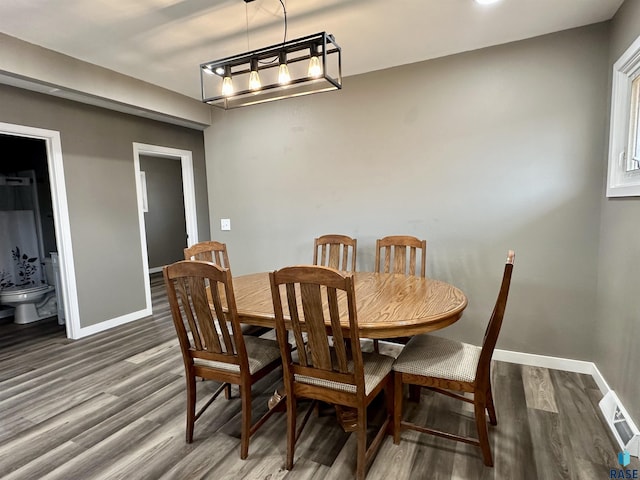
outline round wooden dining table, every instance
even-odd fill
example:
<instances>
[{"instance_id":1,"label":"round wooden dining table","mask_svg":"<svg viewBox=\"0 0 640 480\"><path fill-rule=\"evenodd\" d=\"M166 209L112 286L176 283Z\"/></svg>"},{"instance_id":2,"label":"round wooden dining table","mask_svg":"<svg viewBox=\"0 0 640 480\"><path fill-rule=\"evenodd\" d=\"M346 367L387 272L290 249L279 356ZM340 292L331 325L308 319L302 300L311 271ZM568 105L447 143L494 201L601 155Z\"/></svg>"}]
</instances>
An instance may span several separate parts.
<instances>
[{"instance_id":1,"label":"round wooden dining table","mask_svg":"<svg viewBox=\"0 0 640 480\"><path fill-rule=\"evenodd\" d=\"M445 282L428 278L397 274L366 272L355 272L354 278L359 337L375 339L405 337L441 329L457 321L467 305L467 298L461 290ZM276 327L268 273L263 272L233 277L233 286L238 314L242 323L267 327ZM344 324L347 330L349 319L345 319Z\"/></svg>"}]
</instances>

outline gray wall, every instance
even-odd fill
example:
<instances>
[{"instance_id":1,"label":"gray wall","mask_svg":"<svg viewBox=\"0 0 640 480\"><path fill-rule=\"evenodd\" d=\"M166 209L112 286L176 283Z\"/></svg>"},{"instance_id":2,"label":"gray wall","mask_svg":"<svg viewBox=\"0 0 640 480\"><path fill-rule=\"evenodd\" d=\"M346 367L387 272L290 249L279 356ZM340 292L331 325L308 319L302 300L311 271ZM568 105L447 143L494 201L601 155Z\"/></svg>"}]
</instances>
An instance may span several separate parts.
<instances>
[{"instance_id":1,"label":"gray wall","mask_svg":"<svg viewBox=\"0 0 640 480\"><path fill-rule=\"evenodd\" d=\"M358 269L373 270L375 238L391 234L409 234L428 239L427 275L454 283L464 290L470 302L462 320L442 334L479 343L495 300L507 249L516 249L516 264L510 301L499 348L593 361L593 338L599 228L602 188L607 96L608 24L597 25L345 79L343 90L229 111L215 111L212 127L205 131L212 236L227 243L235 275L312 261L313 237L325 233L342 233L359 238ZM219 231L219 218L231 217L231 232Z\"/></svg>"},{"instance_id":2,"label":"gray wall","mask_svg":"<svg viewBox=\"0 0 640 480\"><path fill-rule=\"evenodd\" d=\"M140 155L140 169L145 172L148 202L148 212L144 213L146 233L149 268L159 267L184 259L183 249L187 246L187 240L182 173L182 168L180 158L165 158Z\"/></svg>"},{"instance_id":3,"label":"gray wall","mask_svg":"<svg viewBox=\"0 0 640 480\"><path fill-rule=\"evenodd\" d=\"M637 301L640 282L640 225L640 199L636 197L609 199L604 197L606 178L602 180L602 206L597 297L598 301L597 319L594 332L595 343L594 360L611 387L616 392L636 423L640 420L640 385L636 369L640 362L640 306ZM626 0L612 21L608 72L610 83L613 64L640 34L640 3L636 0ZM605 151L602 162L606 164L607 160Z\"/></svg>"},{"instance_id":4,"label":"gray wall","mask_svg":"<svg viewBox=\"0 0 640 480\"><path fill-rule=\"evenodd\" d=\"M60 131L77 283L81 326L86 327L145 308L144 283L135 187L132 142L160 145L193 151L200 236L207 238L209 234L207 218L208 213L202 132L81 104L6 86L0 86L0 121Z\"/></svg>"}]
</instances>

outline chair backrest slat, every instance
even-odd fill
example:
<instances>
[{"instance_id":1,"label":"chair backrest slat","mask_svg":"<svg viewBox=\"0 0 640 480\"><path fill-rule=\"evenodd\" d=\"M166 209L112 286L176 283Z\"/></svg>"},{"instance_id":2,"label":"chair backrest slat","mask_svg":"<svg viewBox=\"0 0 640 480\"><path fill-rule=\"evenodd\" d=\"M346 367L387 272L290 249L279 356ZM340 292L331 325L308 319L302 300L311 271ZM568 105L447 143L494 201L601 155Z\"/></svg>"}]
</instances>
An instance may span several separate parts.
<instances>
[{"instance_id":1,"label":"chair backrest slat","mask_svg":"<svg viewBox=\"0 0 640 480\"><path fill-rule=\"evenodd\" d=\"M202 349L216 353L222 353L222 349L218 335L216 330L214 317L208 304L204 279L197 277L189 277L185 279L189 287L191 305L185 305L184 300L182 308L189 311L193 308L192 318L197 322L201 336L200 340L202 345Z\"/></svg>"},{"instance_id":2,"label":"chair backrest slat","mask_svg":"<svg viewBox=\"0 0 640 480\"><path fill-rule=\"evenodd\" d=\"M291 327L294 334L294 339L298 353L301 365L305 366L309 365L306 353L306 346L303 335L303 328L300 321L296 291L296 287L295 284L290 283L286 285L287 302L291 320Z\"/></svg>"},{"instance_id":3,"label":"chair backrest slat","mask_svg":"<svg viewBox=\"0 0 640 480\"><path fill-rule=\"evenodd\" d=\"M307 345L300 348L300 341L296 338L299 359L297 363L288 354L289 360L283 362L286 379L295 373L301 373L321 379L355 384L357 391L364 390L364 378L362 356L358 335L357 319L355 305L355 293L352 277L328 267L320 266L297 266L284 268L270 274L271 285L278 339L282 350L286 350L287 330L293 330L295 338L305 332L307 337ZM281 285L285 285L284 292L287 298L282 298ZM329 342L329 335L333 335L333 346ZM349 331L347 336L343 330Z\"/></svg>"},{"instance_id":4,"label":"chair backrest slat","mask_svg":"<svg viewBox=\"0 0 640 480\"><path fill-rule=\"evenodd\" d=\"M394 273L406 273L406 247L403 245L396 245L392 247L394 251ZM414 266L413 272L409 271L410 276L415 274L415 261ZM415 252L413 249L412 251L415 257Z\"/></svg>"},{"instance_id":5,"label":"chair backrest slat","mask_svg":"<svg viewBox=\"0 0 640 480\"><path fill-rule=\"evenodd\" d=\"M329 249L328 256L327 260L326 249L327 245L322 245L322 252L323 264L328 261L328 266L332 268L339 269L340 265L341 255L340 257L341 244L328 244Z\"/></svg>"},{"instance_id":6,"label":"chair backrest slat","mask_svg":"<svg viewBox=\"0 0 640 480\"><path fill-rule=\"evenodd\" d=\"M328 301L329 315L331 323L331 330L333 334L333 345L337 353L337 370L343 373L348 373L347 358L347 352L340 321L340 313L336 289L328 289Z\"/></svg>"},{"instance_id":7,"label":"chair backrest slat","mask_svg":"<svg viewBox=\"0 0 640 480\"><path fill-rule=\"evenodd\" d=\"M375 272L384 273L395 273L414 276L426 277L426 240L421 240L412 236L387 236L376 241L376 247ZM418 271L418 264L420 267Z\"/></svg>"},{"instance_id":8,"label":"chair backrest slat","mask_svg":"<svg viewBox=\"0 0 640 480\"><path fill-rule=\"evenodd\" d=\"M410 262L409 267L410 275L415 276L416 272L416 251L417 249L412 247L411 249L410 247Z\"/></svg>"},{"instance_id":9,"label":"chair backrest slat","mask_svg":"<svg viewBox=\"0 0 640 480\"><path fill-rule=\"evenodd\" d=\"M188 323L196 349L199 350L203 350L202 335L195 316L191 308L189 297L189 288L187 279L178 279L174 287L179 296L179 300Z\"/></svg>"},{"instance_id":10,"label":"chair backrest slat","mask_svg":"<svg viewBox=\"0 0 640 480\"><path fill-rule=\"evenodd\" d=\"M336 269L342 271L355 272L356 264L357 240L345 235L330 234L319 237L314 240L314 256L313 261L314 265L320 265Z\"/></svg>"},{"instance_id":11,"label":"chair backrest slat","mask_svg":"<svg viewBox=\"0 0 640 480\"><path fill-rule=\"evenodd\" d=\"M226 320L226 315L224 311L224 307L221 299L219 285L215 285L216 288L211 288L209 290L215 314L215 318L214 323L220 331L222 335L224 343L224 351L235 355L235 348L231 338L233 332L229 332L228 322Z\"/></svg>"},{"instance_id":12,"label":"chair backrest slat","mask_svg":"<svg viewBox=\"0 0 640 480\"><path fill-rule=\"evenodd\" d=\"M312 367L327 370L332 370L332 362L328 338L326 331L324 319L320 285L316 284L300 283L300 289L304 318L308 341L308 348L311 354L312 363Z\"/></svg>"}]
</instances>

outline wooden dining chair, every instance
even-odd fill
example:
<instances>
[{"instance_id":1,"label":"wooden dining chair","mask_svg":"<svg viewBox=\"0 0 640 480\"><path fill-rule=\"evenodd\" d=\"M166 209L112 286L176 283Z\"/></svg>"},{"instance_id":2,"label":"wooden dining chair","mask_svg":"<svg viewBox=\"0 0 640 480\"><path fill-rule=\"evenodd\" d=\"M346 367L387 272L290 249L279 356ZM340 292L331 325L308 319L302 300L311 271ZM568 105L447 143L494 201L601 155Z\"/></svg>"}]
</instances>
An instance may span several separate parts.
<instances>
[{"instance_id":1,"label":"wooden dining chair","mask_svg":"<svg viewBox=\"0 0 640 480\"><path fill-rule=\"evenodd\" d=\"M497 300L484 335L481 347L427 334L416 336L408 342L394 364L394 443L399 444L401 430L409 429L467 443L480 447L485 465L493 466L485 412L488 412L491 425L497 425L497 420L490 380L491 362L492 356L502 324L510 285L515 255L513 251L509 251ZM421 426L402 420L402 393L404 384L415 385L473 404L478 438L472 438ZM471 398L455 392L471 394Z\"/></svg>"},{"instance_id":2,"label":"wooden dining chair","mask_svg":"<svg viewBox=\"0 0 640 480\"><path fill-rule=\"evenodd\" d=\"M313 264L325 266L338 270L352 273L356 271L356 262L357 240L345 235L329 234L314 239L314 249Z\"/></svg>"},{"instance_id":3,"label":"wooden dining chair","mask_svg":"<svg viewBox=\"0 0 640 480\"><path fill-rule=\"evenodd\" d=\"M251 389L253 384L280 366L280 352L277 341L242 335L236 307L230 271L210 262L196 261L181 261L163 268L163 273L174 324L178 337L184 363L187 391L186 442L192 443L195 422L217 397L227 384L239 385L242 408L241 443L241 458L245 459L248 455L249 439L276 409L271 409L253 425L251 411ZM196 377L223 382L210 399L196 414ZM226 303L221 300L220 291L224 292Z\"/></svg>"},{"instance_id":4,"label":"wooden dining chair","mask_svg":"<svg viewBox=\"0 0 640 480\"><path fill-rule=\"evenodd\" d=\"M426 277L426 240L421 240L413 236L397 235L395 236L387 236L380 239L376 240L376 254L374 271L378 273L394 273L415 276ZM400 337L392 339L386 339L386 341L404 344L409 341L409 337ZM379 342L376 338L373 342L374 351L379 352Z\"/></svg>"},{"instance_id":5,"label":"wooden dining chair","mask_svg":"<svg viewBox=\"0 0 640 480\"><path fill-rule=\"evenodd\" d=\"M356 434L357 438L356 479L364 479L366 470L377 452L390 422L392 382L391 368L394 358L374 353L362 353L359 340L353 277L324 266L293 266L270 273L270 279L278 339L282 358L284 383L287 400L287 452L286 469L291 470L293 466L295 446L317 400L336 405L354 408L357 412ZM382 390L386 391L387 415L371 444L367 449L367 407ZM296 430L297 398L306 398L314 401ZM288 341L290 331L298 351L292 356L292 348ZM333 335L333 341L329 342L329 335ZM308 340L305 344L303 332Z\"/></svg>"},{"instance_id":6,"label":"wooden dining chair","mask_svg":"<svg viewBox=\"0 0 640 480\"><path fill-rule=\"evenodd\" d=\"M185 260L198 260L211 262L221 266L222 268L230 269L230 264L227 251L226 244L216 241L210 240L212 241L202 241L184 249L184 254Z\"/></svg>"},{"instance_id":7,"label":"wooden dining chair","mask_svg":"<svg viewBox=\"0 0 640 480\"><path fill-rule=\"evenodd\" d=\"M399 236L389 236L376 240L376 245L375 272L388 273L396 273L424 277L426 276L426 240L421 240L412 236Z\"/></svg>"},{"instance_id":8,"label":"wooden dining chair","mask_svg":"<svg viewBox=\"0 0 640 480\"><path fill-rule=\"evenodd\" d=\"M222 267L230 270L231 268L227 251L226 244L213 240L208 241L202 241L184 249L184 254L185 260L196 260L212 262ZM243 335L260 336L271 330L270 328L256 326L252 325L242 324L241 327ZM227 391L226 396L230 394Z\"/></svg>"}]
</instances>

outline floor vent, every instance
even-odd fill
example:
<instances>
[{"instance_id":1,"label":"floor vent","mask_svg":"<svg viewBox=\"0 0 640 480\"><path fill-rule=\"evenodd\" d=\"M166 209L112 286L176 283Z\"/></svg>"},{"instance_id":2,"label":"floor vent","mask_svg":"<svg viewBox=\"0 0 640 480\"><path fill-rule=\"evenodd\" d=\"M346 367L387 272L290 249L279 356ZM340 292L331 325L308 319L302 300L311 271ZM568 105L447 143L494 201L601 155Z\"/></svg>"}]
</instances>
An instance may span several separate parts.
<instances>
[{"instance_id":1,"label":"floor vent","mask_svg":"<svg viewBox=\"0 0 640 480\"><path fill-rule=\"evenodd\" d=\"M627 450L631 456L640 457L640 432L629 415L620 402L614 391L609 391L600 402L599 405L607 423L622 450Z\"/></svg>"}]
</instances>

